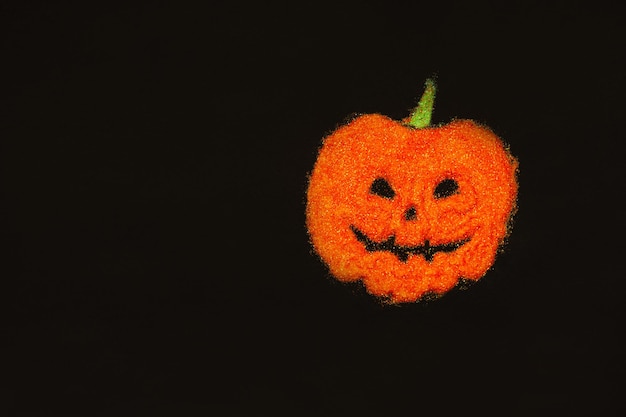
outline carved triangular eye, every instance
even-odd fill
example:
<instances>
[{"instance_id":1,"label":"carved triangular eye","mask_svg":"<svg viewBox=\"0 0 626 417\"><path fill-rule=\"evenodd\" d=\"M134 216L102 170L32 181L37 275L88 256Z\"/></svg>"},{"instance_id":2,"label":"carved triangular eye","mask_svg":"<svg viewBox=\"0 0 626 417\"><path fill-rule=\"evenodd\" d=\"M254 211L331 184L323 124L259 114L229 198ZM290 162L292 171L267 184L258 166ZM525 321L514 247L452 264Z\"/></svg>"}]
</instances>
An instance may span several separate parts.
<instances>
[{"instance_id":1,"label":"carved triangular eye","mask_svg":"<svg viewBox=\"0 0 626 417\"><path fill-rule=\"evenodd\" d=\"M370 187L370 193L377 195L384 198L391 199L395 198L395 192L391 186L388 181L381 177L379 177L373 181Z\"/></svg>"},{"instance_id":2,"label":"carved triangular eye","mask_svg":"<svg viewBox=\"0 0 626 417\"><path fill-rule=\"evenodd\" d=\"M440 182L436 187L434 191L434 197L437 199L445 198L457 193L459 187L457 182L453 179L447 178Z\"/></svg>"}]
</instances>

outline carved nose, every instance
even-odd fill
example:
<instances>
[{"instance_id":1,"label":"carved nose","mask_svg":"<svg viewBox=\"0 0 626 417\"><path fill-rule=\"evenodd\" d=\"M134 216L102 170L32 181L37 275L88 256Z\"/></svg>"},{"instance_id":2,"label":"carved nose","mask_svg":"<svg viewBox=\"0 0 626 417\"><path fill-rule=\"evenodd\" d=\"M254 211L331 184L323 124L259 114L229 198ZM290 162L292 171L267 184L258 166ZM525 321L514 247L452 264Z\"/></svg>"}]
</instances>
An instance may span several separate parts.
<instances>
[{"instance_id":1,"label":"carved nose","mask_svg":"<svg viewBox=\"0 0 626 417\"><path fill-rule=\"evenodd\" d=\"M412 206L405 211L404 215L404 219L407 221L413 221L417 220L417 212L416 208Z\"/></svg>"}]
</instances>

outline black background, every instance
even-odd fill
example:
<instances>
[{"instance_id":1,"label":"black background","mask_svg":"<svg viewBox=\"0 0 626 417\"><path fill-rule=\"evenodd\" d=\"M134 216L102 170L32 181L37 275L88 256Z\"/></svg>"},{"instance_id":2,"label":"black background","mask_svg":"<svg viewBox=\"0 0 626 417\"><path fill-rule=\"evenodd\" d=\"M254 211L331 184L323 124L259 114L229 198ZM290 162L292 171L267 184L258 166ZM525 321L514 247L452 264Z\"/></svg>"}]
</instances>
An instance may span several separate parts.
<instances>
[{"instance_id":1,"label":"black background","mask_svg":"<svg viewBox=\"0 0 626 417\"><path fill-rule=\"evenodd\" d=\"M199 4L179 2L96 6L93 2L17 2L0 5L2 60L0 145L2 250L3 360L3 416L385 415L406 414L447 415L618 415L624 412L623 199L624 35L622 14L616 5L533 2L355 2L330 5ZM433 122L442 124L458 116L487 124L508 143L520 162L519 210L508 246L489 273L478 283L435 301L386 307L357 286L337 283L311 250L304 225L305 187L322 138L353 113L382 113L398 120L406 116L421 94L424 80L435 74L439 85Z\"/></svg>"}]
</instances>

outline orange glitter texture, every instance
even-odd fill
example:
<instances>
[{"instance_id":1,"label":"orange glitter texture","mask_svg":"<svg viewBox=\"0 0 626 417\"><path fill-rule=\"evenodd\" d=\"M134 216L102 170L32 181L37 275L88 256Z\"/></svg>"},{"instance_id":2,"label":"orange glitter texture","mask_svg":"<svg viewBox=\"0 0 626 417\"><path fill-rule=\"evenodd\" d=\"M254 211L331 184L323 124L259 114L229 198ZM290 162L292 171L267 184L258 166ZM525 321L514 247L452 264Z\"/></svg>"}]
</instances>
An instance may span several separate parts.
<instances>
[{"instance_id":1,"label":"orange glitter texture","mask_svg":"<svg viewBox=\"0 0 626 417\"><path fill-rule=\"evenodd\" d=\"M492 265L499 247L509 232L510 219L516 208L517 185L516 176L518 162L492 131L470 120L456 120L446 125L415 128L378 114L362 115L338 129L325 139L310 177L307 193L306 221L312 244L335 278L345 282L362 280L369 293L393 303L414 302L426 294L440 295L455 287L460 278L479 280Z\"/></svg>"}]
</instances>

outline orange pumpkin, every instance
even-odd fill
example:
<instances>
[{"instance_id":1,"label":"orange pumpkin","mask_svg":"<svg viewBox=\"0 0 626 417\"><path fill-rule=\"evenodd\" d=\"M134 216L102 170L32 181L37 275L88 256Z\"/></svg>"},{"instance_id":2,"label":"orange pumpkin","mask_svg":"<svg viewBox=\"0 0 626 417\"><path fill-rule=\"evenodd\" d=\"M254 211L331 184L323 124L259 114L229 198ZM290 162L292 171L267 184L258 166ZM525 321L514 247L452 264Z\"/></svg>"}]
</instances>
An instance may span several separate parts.
<instances>
[{"instance_id":1,"label":"orange pumpkin","mask_svg":"<svg viewBox=\"0 0 626 417\"><path fill-rule=\"evenodd\" d=\"M456 120L443 126L429 126L435 85L429 79L424 95L412 117L400 122L378 114L363 115L338 129L325 139L310 177L307 193L307 226L313 246L335 277L343 282L362 280L369 293L396 302L412 302L427 294L441 294L453 288L461 278L477 281L493 265L498 248L506 237L511 217L516 205L517 185L516 178L517 162L496 135L489 129L469 120Z\"/></svg>"}]
</instances>

